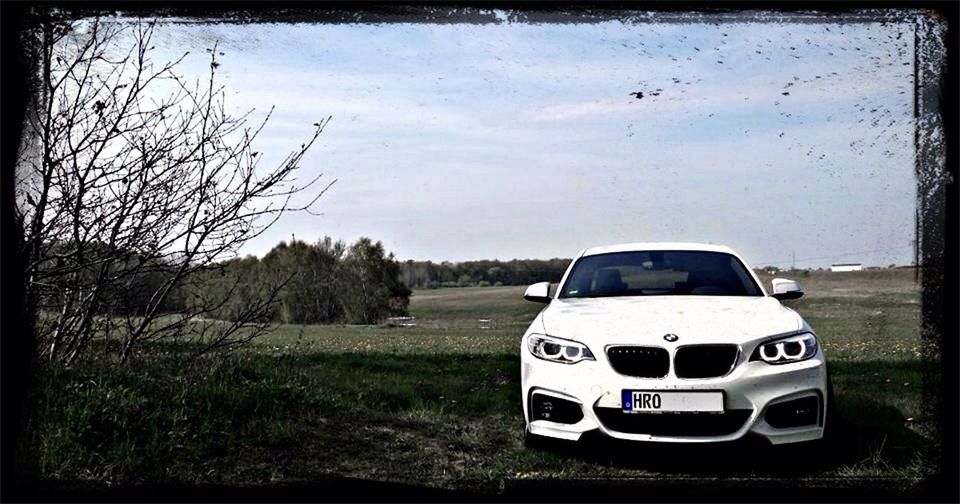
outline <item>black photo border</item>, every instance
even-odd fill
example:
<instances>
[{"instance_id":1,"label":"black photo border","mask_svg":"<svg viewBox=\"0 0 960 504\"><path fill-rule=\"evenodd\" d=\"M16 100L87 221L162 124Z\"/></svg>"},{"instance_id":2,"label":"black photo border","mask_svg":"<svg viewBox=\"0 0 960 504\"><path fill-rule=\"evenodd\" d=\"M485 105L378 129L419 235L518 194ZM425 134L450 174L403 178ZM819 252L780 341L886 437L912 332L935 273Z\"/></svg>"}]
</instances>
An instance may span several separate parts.
<instances>
[{"instance_id":1,"label":"black photo border","mask_svg":"<svg viewBox=\"0 0 960 504\"><path fill-rule=\"evenodd\" d=\"M457 500L568 501L616 500L621 501L727 500L740 501L959 501L960 495L958 456L960 359L958 349L960 311L957 243L958 229L957 91L958 3L945 1L737 2L456 2L434 3L307 2L30 2L6 1L0 4L2 62L2 168L0 172L2 232L0 371L2 425L0 447L0 498L7 501L244 501L453 501ZM150 17L186 17L203 20L237 22L487 23L495 20L483 10L504 9L521 13L518 20L540 22L593 22L621 17L624 10L656 12L660 15L699 13L705 19L728 19L748 11L780 12L787 16L813 12L838 19L854 16L883 17L887 12L904 9L928 11L932 29L946 28L934 41L942 47L925 48L921 57L931 64L915 70L919 82L915 90L918 105L917 166L918 250L924 347L924 399L935 407L941 445L938 461L931 461L940 471L923 482L917 491L906 496L881 484L849 488L806 488L779 481L684 480L682 484L605 482L534 485L497 496L475 495L361 480L333 479L301 487L243 489L228 487L168 487L88 491L67 486L39 491L17 449L23 410L31 402L32 350L29 338L17 337L25 328L21 266L14 220L14 167L30 85L21 34L44 9L62 9L77 17L98 13L122 12Z\"/></svg>"}]
</instances>

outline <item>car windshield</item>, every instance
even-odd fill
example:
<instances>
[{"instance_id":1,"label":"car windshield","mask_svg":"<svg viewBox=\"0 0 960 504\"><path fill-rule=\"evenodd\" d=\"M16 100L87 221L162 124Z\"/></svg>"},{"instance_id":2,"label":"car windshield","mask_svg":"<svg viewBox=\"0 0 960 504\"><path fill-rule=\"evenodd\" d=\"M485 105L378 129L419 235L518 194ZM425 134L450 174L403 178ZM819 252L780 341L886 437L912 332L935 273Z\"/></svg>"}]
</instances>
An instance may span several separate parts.
<instances>
[{"instance_id":1,"label":"car windshield","mask_svg":"<svg viewBox=\"0 0 960 504\"><path fill-rule=\"evenodd\" d=\"M593 255L580 258L575 264L560 292L560 298L662 295L756 296L762 296L762 292L747 270L737 258L727 253L699 251L635 251Z\"/></svg>"}]
</instances>

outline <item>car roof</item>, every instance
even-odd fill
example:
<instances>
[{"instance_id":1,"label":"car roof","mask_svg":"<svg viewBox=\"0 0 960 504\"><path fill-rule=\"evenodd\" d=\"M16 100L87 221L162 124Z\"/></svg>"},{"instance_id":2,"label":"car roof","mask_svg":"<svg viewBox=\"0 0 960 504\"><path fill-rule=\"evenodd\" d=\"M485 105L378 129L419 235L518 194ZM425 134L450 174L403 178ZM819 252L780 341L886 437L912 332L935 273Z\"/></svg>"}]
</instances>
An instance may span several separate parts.
<instances>
[{"instance_id":1,"label":"car roof","mask_svg":"<svg viewBox=\"0 0 960 504\"><path fill-rule=\"evenodd\" d=\"M581 256L588 256L602 254L619 252L642 251L669 250L676 251L697 251L720 252L735 255L739 255L728 247L721 245L687 242L636 242L634 243L627 243L593 247L586 249L582 252Z\"/></svg>"}]
</instances>

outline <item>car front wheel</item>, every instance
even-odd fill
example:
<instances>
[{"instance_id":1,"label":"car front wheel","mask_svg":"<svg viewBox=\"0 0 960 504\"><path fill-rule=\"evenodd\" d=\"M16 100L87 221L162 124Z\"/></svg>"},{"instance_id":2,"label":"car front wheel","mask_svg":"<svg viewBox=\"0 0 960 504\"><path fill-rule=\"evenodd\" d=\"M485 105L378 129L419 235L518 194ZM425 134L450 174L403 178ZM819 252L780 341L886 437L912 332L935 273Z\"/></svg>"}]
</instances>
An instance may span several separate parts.
<instances>
[{"instance_id":1,"label":"car front wheel","mask_svg":"<svg viewBox=\"0 0 960 504\"><path fill-rule=\"evenodd\" d=\"M839 416L834 395L832 380L828 373L827 382L825 415L823 421L823 434L821 438L816 440L783 445L779 450L781 456L788 455L795 460L803 460L810 464L830 463L831 457L837 450Z\"/></svg>"},{"instance_id":2,"label":"car front wheel","mask_svg":"<svg viewBox=\"0 0 960 504\"><path fill-rule=\"evenodd\" d=\"M536 449L548 449L552 447L553 441L546 437L530 433L529 428L525 428L523 441L525 448Z\"/></svg>"}]
</instances>

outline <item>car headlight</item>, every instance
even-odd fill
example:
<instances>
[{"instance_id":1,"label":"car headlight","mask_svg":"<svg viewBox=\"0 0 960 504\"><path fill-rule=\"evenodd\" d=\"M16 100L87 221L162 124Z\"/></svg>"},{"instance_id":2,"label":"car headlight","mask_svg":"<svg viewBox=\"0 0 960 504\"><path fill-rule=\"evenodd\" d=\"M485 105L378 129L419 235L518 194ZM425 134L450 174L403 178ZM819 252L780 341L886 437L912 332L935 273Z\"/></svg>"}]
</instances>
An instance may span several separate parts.
<instances>
[{"instance_id":1,"label":"car headlight","mask_svg":"<svg viewBox=\"0 0 960 504\"><path fill-rule=\"evenodd\" d=\"M811 358L817 353L818 343L815 335L808 332L767 342L758 346L751 357L751 361L761 360L770 364L782 364L796 362Z\"/></svg>"},{"instance_id":2,"label":"car headlight","mask_svg":"<svg viewBox=\"0 0 960 504\"><path fill-rule=\"evenodd\" d=\"M587 346L581 343L541 334L530 334L527 340L529 350L535 356L542 359L550 361L568 364L572 364L586 360L595 360L594 356Z\"/></svg>"}]
</instances>

